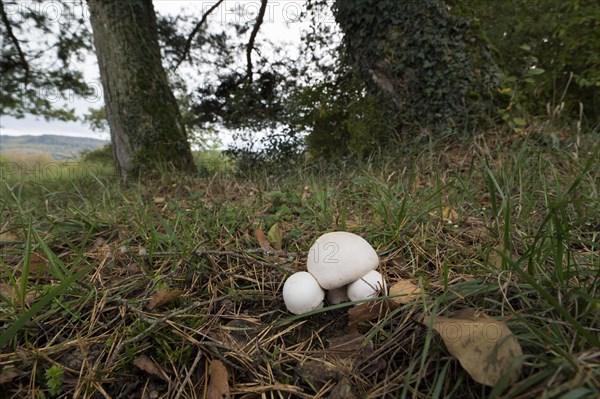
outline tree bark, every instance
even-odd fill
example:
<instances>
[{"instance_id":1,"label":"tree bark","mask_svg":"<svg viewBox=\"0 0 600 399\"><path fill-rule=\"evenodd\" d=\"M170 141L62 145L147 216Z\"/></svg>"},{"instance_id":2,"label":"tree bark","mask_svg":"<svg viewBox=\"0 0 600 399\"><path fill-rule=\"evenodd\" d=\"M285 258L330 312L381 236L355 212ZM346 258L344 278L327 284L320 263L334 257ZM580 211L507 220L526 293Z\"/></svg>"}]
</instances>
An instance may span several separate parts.
<instances>
[{"instance_id":1,"label":"tree bark","mask_svg":"<svg viewBox=\"0 0 600 399\"><path fill-rule=\"evenodd\" d=\"M449 127L457 131L467 131L489 119L494 110L493 95L497 79L497 68L484 43L478 39L475 31L468 21L451 14L443 0L335 0L333 9L335 17L344 34L344 44L349 57L358 69L367 85L385 94L397 112L398 124L407 130L425 128L432 131L443 132Z\"/></svg>"},{"instance_id":2,"label":"tree bark","mask_svg":"<svg viewBox=\"0 0 600 399\"><path fill-rule=\"evenodd\" d=\"M190 147L174 95L169 85L167 75L162 65L158 38L156 16L151 0L88 0L95 47L99 65L107 116L110 128L115 160L119 174L122 180L138 176L143 173L163 171L165 167L170 170L192 172L195 168Z\"/></svg>"}]
</instances>

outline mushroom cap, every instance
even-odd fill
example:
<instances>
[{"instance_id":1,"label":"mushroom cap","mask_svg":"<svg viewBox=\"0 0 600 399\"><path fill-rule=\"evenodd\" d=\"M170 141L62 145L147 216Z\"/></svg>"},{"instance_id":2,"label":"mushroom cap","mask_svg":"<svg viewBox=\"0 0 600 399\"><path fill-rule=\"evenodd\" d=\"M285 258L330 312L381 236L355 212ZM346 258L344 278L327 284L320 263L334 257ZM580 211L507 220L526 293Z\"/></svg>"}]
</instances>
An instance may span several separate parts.
<instances>
[{"instance_id":1,"label":"mushroom cap","mask_svg":"<svg viewBox=\"0 0 600 399\"><path fill-rule=\"evenodd\" d=\"M348 285L347 294L351 301L366 299L377 296L381 292L385 295L387 288L384 278L379 272L372 270L364 276L352 283Z\"/></svg>"},{"instance_id":2,"label":"mushroom cap","mask_svg":"<svg viewBox=\"0 0 600 399\"><path fill-rule=\"evenodd\" d=\"M333 305L345 302L349 300L348 296L347 295L347 286L344 286L337 288L327 291L326 296L327 302L331 305Z\"/></svg>"},{"instance_id":3,"label":"mushroom cap","mask_svg":"<svg viewBox=\"0 0 600 399\"><path fill-rule=\"evenodd\" d=\"M289 311L294 314L302 314L322 307L325 294L324 290L320 286L315 278L309 272L298 272L291 275L284 284L283 289L283 298L286 306Z\"/></svg>"},{"instance_id":4,"label":"mushroom cap","mask_svg":"<svg viewBox=\"0 0 600 399\"><path fill-rule=\"evenodd\" d=\"M341 287L357 280L378 266L379 260L377 253L367 241L356 234L345 232L331 232L320 236L310 248L307 261L307 269L324 289L330 290Z\"/></svg>"}]
</instances>

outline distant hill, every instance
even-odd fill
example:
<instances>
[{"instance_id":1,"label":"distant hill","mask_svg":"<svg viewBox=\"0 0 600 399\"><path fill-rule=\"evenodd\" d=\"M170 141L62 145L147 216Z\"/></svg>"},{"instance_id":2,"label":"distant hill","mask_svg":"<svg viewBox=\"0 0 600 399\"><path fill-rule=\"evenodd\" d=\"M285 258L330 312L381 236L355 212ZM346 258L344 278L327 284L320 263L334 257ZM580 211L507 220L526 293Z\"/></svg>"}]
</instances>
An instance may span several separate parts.
<instances>
[{"instance_id":1,"label":"distant hill","mask_svg":"<svg viewBox=\"0 0 600 399\"><path fill-rule=\"evenodd\" d=\"M53 135L49 135L33 136L29 135L19 136L12 136L0 135L0 154L3 153L7 155L11 153L18 153L30 156L34 156L48 154L52 159L59 160L64 160L77 158L83 150L91 150L105 145L109 143L108 141L90 138Z\"/></svg>"}]
</instances>

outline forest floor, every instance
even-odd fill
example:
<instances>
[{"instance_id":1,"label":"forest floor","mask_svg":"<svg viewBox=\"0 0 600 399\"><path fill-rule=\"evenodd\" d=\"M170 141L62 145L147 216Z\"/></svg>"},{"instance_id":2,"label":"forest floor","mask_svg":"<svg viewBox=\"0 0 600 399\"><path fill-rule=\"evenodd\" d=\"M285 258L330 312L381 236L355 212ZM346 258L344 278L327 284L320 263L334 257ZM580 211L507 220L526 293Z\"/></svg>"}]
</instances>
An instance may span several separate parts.
<instances>
[{"instance_id":1,"label":"forest floor","mask_svg":"<svg viewBox=\"0 0 600 399\"><path fill-rule=\"evenodd\" d=\"M284 172L264 170L243 178L221 173L205 177L164 177L161 182L120 186L113 177L87 173L60 178L29 172L26 181L3 175L0 202L0 398L335 398L579 398L596 397L600 391L600 164L598 135L589 133L577 141L567 138L479 136L453 144L440 141L410 146L364 160L340 162L333 165L300 165ZM349 231L364 237L380 256L379 269L391 287L401 281L419 286L421 294L391 306L391 295L364 303L344 303L296 317L288 312L281 297L284 280L293 272L306 269L307 251L318 236L328 231ZM478 382L477 372L497 365L497 353L466 359L470 342L457 352L448 336L433 325L431 315L476 332L481 324L508 329L515 349L505 374L490 384Z\"/></svg>"}]
</instances>

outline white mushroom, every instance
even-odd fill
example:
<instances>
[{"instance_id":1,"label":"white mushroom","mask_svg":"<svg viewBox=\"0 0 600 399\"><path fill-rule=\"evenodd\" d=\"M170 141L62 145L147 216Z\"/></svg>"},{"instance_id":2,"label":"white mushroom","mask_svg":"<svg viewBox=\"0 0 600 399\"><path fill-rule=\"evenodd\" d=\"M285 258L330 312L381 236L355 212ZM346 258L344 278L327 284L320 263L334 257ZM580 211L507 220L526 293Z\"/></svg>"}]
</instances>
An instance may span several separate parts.
<instances>
[{"instance_id":1,"label":"white mushroom","mask_svg":"<svg viewBox=\"0 0 600 399\"><path fill-rule=\"evenodd\" d=\"M291 275L284 284L283 289L283 297L286 307L291 313L300 314L308 312L322 307L325 294L324 290L320 287L316 279L309 272L298 272Z\"/></svg>"},{"instance_id":2,"label":"white mushroom","mask_svg":"<svg viewBox=\"0 0 600 399\"><path fill-rule=\"evenodd\" d=\"M379 293L386 294L387 287L383 276L377 271L373 270L368 273L356 281L348 285L347 294L350 300L354 301L366 299L377 296Z\"/></svg>"},{"instance_id":3,"label":"white mushroom","mask_svg":"<svg viewBox=\"0 0 600 399\"><path fill-rule=\"evenodd\" d=\"M349 300L348 296L347 295L347 286L341 286L343 287L333 289L328 291L327 290L326 296L327 302L331 305L333 305L345 302Z\"/></svg>"},{"instance_id":4,"label":"white mushroom","mask_svg":"<svg viewBox=\"0 0 600 399\"><path fill-rule=\"evenodd\" d=\"M368 242L358 235L346 232L332 232L320 236L311 247L308 254L307 265L308 272L313 275L321 287L327 290L339 288L359 279L370 271L376 269L379 262L378 255Z\"/></svg>"}]
</instances>

